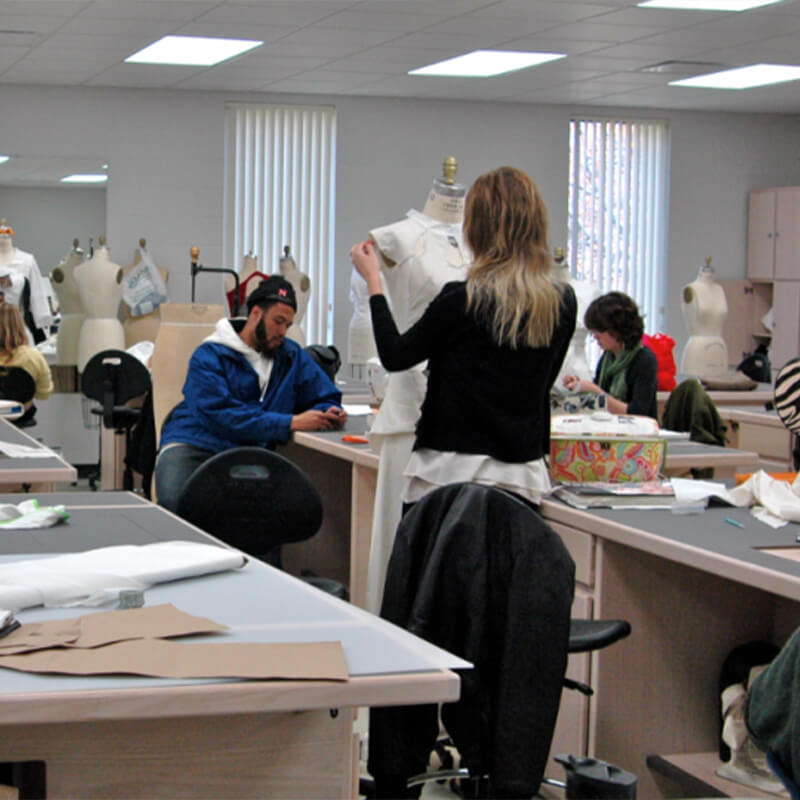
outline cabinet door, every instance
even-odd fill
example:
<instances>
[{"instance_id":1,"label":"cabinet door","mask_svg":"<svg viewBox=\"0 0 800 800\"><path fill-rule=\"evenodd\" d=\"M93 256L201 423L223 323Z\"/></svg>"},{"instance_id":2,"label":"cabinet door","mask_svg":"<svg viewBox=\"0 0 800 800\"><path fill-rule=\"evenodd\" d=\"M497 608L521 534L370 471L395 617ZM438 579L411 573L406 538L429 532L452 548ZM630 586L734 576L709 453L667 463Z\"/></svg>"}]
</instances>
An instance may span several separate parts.
<instances>
[{"instance_id":1,"label":"cabinet door","mask_svg":"<svg viewBox=\"0 0 800 800\"><path fill-rule=\"evenodd\" d=\"M800 188L795 187L776 190L775 219L775 247L774 272L776 280L784 279L795 280L800 280L800 208Z\"/></svg>"},{"instance_id":2,"label":"cabinet door","mask_svg":"<svg viewBox=\"0 0 800 800\"><path fill-rule=\"evenodd\" d=\"M775 190L756 190L749 193L747 276L752 279L773 280L775 213Z\"/></svg>"},{"instance_id":3,"label":"cabinet door","mask_svg":"<svg viewBox=\"0 0 800 800\"><path fill-rule=\"evenodd\" d=\"M800 281L776 281L774 285L773 302L773 307L775 326L773 334L770 356L773 374L784 364L791 359L800 356Z\"/></svg>"}]
</instances>

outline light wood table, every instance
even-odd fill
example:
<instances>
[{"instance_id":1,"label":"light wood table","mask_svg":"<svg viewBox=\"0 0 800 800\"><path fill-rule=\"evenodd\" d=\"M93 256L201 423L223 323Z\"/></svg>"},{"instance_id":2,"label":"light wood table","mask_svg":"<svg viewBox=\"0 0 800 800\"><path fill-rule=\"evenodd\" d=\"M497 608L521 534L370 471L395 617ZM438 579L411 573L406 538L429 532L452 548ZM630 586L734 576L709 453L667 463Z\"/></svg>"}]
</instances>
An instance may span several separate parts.
<instances>
[{"instance_id":1,"label":"light wood table","mask_svg":"<svg viewBox=\"0 0 800 800\"><path fill-rule=\"evenodd\" d=\"M48 800L59 798L346 798L357 797L357 738L352 727L357 706L452 701L459 696L459 678L447 668L460 660L373 616L253 559L242 569L148 588L145 595L147 605L169 602L186 611L228 625L227 640L259 642L340 640L351 676L347 682L165 680L114 675L85 677L29 674L0 669L0 750L3 762L44 762ZM211 540L205 534L155 505L129 493L71 493L69 523L41 532L28 542L32 553L83 549L107 534L114 543L142 544L165 539ZM92 612L73 609L27 609L18 615L22 623ZM19 552L19 537L0 532L0 553Z\"/></svg>"},{"instance_id":2,"label":"light wood table","mask_svg":"<svg viewBox=\"0 0 800 800\"><path fill-rule=\"evenodd\" d=\"M758 467L770 471L785 471L793 469L792 434L785 428L776 411L759 408L751 408L739 406L719 406L718 411L728 429L726 437L731 446L756 451L759 457Z\"/></svg>"},{"instance_id":3,"label":"light wood table","mask_svg":"<svg viewBox=\"0 0 800 800\"><path fill-rule=\"evenodd\" d=\"M367 445L342 442L343 431L331 432L296 432L292 444L281 448L279 452L294 461L309 474L322 497L325 516L321 533L307 542L284 546L284 565L291 571L296 571L303 565L349 585L351 602L363 607L366 599L366 581L379 456ZM730 477L737 471L753 469L759 460L755 452L682 441L668 442L664 473L673 476L685 475L693 468L715 468L715 478ZM366 425L366 417L353 417L348 420L346 434L363 435Z\"/></svg>"}]
</instances>

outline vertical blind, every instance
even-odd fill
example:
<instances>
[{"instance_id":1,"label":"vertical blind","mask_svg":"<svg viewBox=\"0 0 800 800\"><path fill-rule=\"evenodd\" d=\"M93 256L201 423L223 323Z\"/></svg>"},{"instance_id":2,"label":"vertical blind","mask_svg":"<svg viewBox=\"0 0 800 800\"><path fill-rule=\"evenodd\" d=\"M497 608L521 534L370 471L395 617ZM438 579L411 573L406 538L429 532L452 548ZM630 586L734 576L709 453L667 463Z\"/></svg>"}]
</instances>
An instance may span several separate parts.
<instances>
[{"instance_id":1,"label":"vertical blind","mask_svg":"<svg viewBox=\"0 0 800 800\"><path fill-rule=\"evenodd\" d=\"M227 265L239 270L245 254L257 255L260 272L276 274L284 246L288 245L300 271L308 275L311 282L309 305L302 325L309 343L327 343L332 341L333 272L335 195L336 111L330 108L268 105L227 104L223 255Z\"/></svg>"},{"instance_id":2,"label":"vertical blind","mask_svg":"<svg viewBox=\"0 0 800 800\"><path fill-rule=\"evenodd\" d=\"M593 282L603 293L617 289L629 295L638 303L648 334L663 330L663 301L666 277L666 238L668 218L669 132L668 122L659 120L573 119L570 123L570 164L567 257L576 278Z\"/></svg>"}]
</instances>

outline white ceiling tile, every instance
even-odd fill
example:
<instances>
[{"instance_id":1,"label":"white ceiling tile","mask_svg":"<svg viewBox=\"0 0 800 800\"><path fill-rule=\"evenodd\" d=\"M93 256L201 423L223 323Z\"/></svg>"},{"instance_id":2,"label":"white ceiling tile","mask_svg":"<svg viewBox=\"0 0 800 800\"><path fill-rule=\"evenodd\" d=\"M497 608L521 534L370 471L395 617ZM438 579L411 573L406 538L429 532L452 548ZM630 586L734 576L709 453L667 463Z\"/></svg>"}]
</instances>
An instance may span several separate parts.
<instances>
[{"instance_id":1,"label":"white ceiling tile","mask_svg":"<svg viewBox=\"0 0 800 800\"><path fill-rule=\"evenodd\" d=\"M395 32L389 32L358 30L339 28L327 28L315 26L308 26L284 37L283 42L290 43L318 45L345 45L362 50L399 38L400 35Z\"/></svg>"},{"instance_id":2,"label":"white ceiling tile","mask_svg":"<svg viewBox=\"0 0 800 800\"><path fill-rule=\"evenodd\" d=\"M637 42L620 44L610 47L597 48L591 55L601 55L607 57L616 57L632 59L640 59L647 63L653 63L665 60L685 59L689 58L696 60L703 51L701 47L689 45L649 45Z\"/></svg>"},{"instance_id":3,"label":"white ceiling tile","mask_svg":"<svg viewBox=\"0 0 800 800\"><path fill-rule=\"evenodd\" d=\"M204 18L176 28L172 33L185 36L211 36L274 42L298 30L296 27L281 26L262 24L258 25L241 22L224 23L218 22L207 22Z\"/></svg>"},{"instance_id":4,"label":"white ceiling tile","mask_svg":"<svg viewBox=\"0 0 800 800\"><path fill-rule=\"evenodd\" d=\"M367 12L359 9L355 11L348 10L331 15L317 22L315 27L322 28L345 28L353 30L376 31L382 31L400 33L410 32L436 24L442 19L442 15L432 14L382 13L373 11Z\"/></svg>"},{"instance_id":5,"label":"white ceiling tile","mask_svg":"<svg viewBox=\"0 0 800 800\"><path fill-rule=\"evenodd\" d=\"M61 17L66 19L71 17L90 5L89 0L0 0L0 18L5 20L7 15L49 15Z\"/></svg>"},{"instance_id":6,"label":"white ceiling tile","mask_svg":"<svg viewBox=\"0 0 800 800\"><path fill-rule=\"evenodd\" d=\"M570 22L586 19L614 11L618 8L612 5L602 5L576 2L529 0L501 0L501 2L488 6L481 10L472 13L477 16L484 16L497 19L525 19L544 20L557 23Z\"/></svg>"},{"instance_id":7,"label":"white ceiling tile","mask_svg":"<svg viewBox=\"0 0 800 800\"><path fill-rule=\"evenodd\" d=\"M38 14L34 15L29 14L25 15L8 15L0 11L0 27L4 32L9 31L30 32L38 34L49 34L57 30L67 22L68 18L55 15Z\"/></svg>"},{"instance_id":8,"label":"white ceiling tile","mask_svg":"<svg viewBox=\"0 0 800 800\"><path fill-rule=\"evenodd\" d=\"M232 3L227 3L217 7L203 15L201 19L204 22L233 23L242 23L258 25L274 25L290 27L302 27L325 19L336 13L339 9L335 7L325 6L317 6L305 3L261 4L256 5Z\"/></svg>"},{"instance_id":9,"label":"white ceiling tile","mask_svg":"<svg viewBox=\"0 0 800 800\"><path fill-rule=\"evenodd\" d=\"M100 18L121 20L154 19L163 22L185 22L209 11L219 4L219 0L94 0L81 14L81 19Z\"/></svg>"},{"instance_id":10,"label":"white ceiling tile","mask_svg":"<svg viewBox=\"0 0 800 800\"><path fill-rule=\"evenodd\" d=\"M540 33L550 30L555 23L543 20L499 19L492 19L475 15L465 15L426 27L425 33L438 34L467 34L482 38L488 41L501 40Z\"/></svg>"},{"instance_id":11,"label":"white ceiling tile","mask_svg":"<svg viewBox=\"0 0 800 800\"><path fill-rule=\"evenodd\" d=\"M136 64L119 64L108 69L86 81L86 85L101 86L147 87L160 88L169 87L201 71L203 68L183 66L167 66Z\"/></svg>"},{"instance_id":12,"label":"white ceiling tile","mask_svg":"<svg viewBox=\"0 0 800 800\"><path fill-rule=\"evenodd\" d=\"M21 48L4 46L0 48L0 71L8 67L24 57L27 52L27 48Z\"/></svg>"},{"instance_id":13,"label":"white ceiling tile","mask_svg":"<svg viewBox=\"0 0 800 800\"><path fill-rule=\"evenodd\" d=\"M449 56L487 47L486 39L478 35L461 34L431 33L422 31L409 34L393 41L393 45L400 47L427 50L439 50L444 58Z\"/></svg>"},{"instance_id":14,"label":"white ceiling tile","mask_svg":"<svg viewBox=\"0 0 800 800\"><path fill-rule=\"evenodd\" d=\"M720 18L725 12L715 12L636 7L623 8L604 15L602 19L603 24L618 25L649 26L666 28L683 28Z\"/></svg>"},{"instance_id":15,"label":"white ceiling tile","mask_svg":"<svg viewBox=\"0 0 800 800\"><path fill-rule=\"evenodd\" d=\"M484 0L366 0L356 6L358 10L371 11L382 11L393 12L402 7L403 13L416 13L425 14L436 13L444 17L454 16L467 13L495 5L495 0L488 1Z\"/></svg>"},{"instance_id":16,"label":"white ceiling tile","mask_svg":"<svg viewBox=\"0 0 800 800\"><path fill-rule=\"evenodd\" d=\"M86 68L72 68L68 66L48 68L41 68L36 66L26 67L19 64L3 72L0 79L4 83L70 85L79 85L97 73L97 70Z\"/></svg>"},{"instance_id":17,"label":"white ceiling tile","mask_svg":"<svg viewBox=\"0 0 800 800\"><path fill-rule=\"evenodd\" d=\"M624 42L638 39L658 33L663 29L656 26L631 25L629 26L611 25L593 21L581 22L553 28L547 34L556 37L568 37L575 40Z\"/></svg>"},{"instance_id":18,"label":"white ceiling tile","mask_svg":"<svg viewBox=\"0 0 800 800\"><path fill-rule=\"evenodd\" d=\"M554 52L563 53L571 58L597 49L604 46L611 46L615 44L615 40L607 41L595 40L591 41L583 40L574 40L547 36L524 37L510 40L498 49L505 50L518 50L540 52Z\"/></svg>"}]
</instances>

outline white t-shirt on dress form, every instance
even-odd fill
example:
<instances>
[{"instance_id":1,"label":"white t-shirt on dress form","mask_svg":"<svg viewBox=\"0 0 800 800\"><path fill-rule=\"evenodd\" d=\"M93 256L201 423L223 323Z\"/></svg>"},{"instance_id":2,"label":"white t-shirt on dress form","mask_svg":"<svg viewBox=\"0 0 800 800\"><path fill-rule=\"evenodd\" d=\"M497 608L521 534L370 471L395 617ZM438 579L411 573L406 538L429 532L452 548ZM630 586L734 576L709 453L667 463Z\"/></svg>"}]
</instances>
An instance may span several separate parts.
<instances>
[{"instance_id":1,"label":"white t-shirt on dress form","mask_svg":"<svg viewBox=\"0 0 800 800\"><path fill-rule=\"evenodd\" d=\"M97 353L109 349L125 350L125 337L123 327L117 316L122 294L122 267L111 261L106 246L95 250L94 256L76 268L74 274L86 314L86 318L81 328L78 347L78 368L81 372L91 357Z\"/></svg>"},{"instance_id":2,"label":"white t-shirt on dress form","mask_svg":"<svg viewBox=\"0 0 800 800\"><path fill-rule=\"evenodd\" d=\"M369 235L376 244L382 262L382 277L388 301L399 330L404 332L417 321L446 282L465 279L471 257L464 243L461 224L444 223L412 209L403 221L371 230ZM380 454L367 585L367 609L376 612L380 609L386 569L402 507L400 489L413 446L415 428L426 389L425 365L421 364L407 371L391 373L386 383L384 398L369 435L371 444Z\"/></svg>"},{"instance_id":3,"label":"white t-shirt on dress form","mask_svg":"<svg viewBox=\"0 0 800 800\"><path fill-rule=\"evenodd\" d=\"M85 314L74 272L84 259L84 254L82 250L73 249L52 271L50 277L51 285L58 299L61 315L56 341L56 355L55 364L60 365L76 365L78 358L78 345L81 328L85 319Z\"/></svg>"},{"instance_id":4,"label":"white t-shirt on dress form","mask_svg":"<svg viewBox=\"0 0 800 800\"><path fill-rule=\"evenodd\" d=\"M30 287L30 309L35 325L46 333L53 321L46 290L39 268L33 255L14 246L11 237L3 233L0 237L0 274L6 274L15 273L28 280Z\"/></svg>"},{"instance_id":5,"label":"white t-shirt on dress form","mask_svg":"<svg viewBox=\"0 0 800 800\"><path fill-rule=\"evenodd\" d=\"M724 290L715 280L713 270L703 268L695 281L684 287L682 294L682 311L690 336L684 348L679 371L683 374L704 377L725 376L728 371L728 361L727 346L722 336L723 327L728 311L727 302Z\"/></svg>"}]
</instances>

